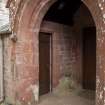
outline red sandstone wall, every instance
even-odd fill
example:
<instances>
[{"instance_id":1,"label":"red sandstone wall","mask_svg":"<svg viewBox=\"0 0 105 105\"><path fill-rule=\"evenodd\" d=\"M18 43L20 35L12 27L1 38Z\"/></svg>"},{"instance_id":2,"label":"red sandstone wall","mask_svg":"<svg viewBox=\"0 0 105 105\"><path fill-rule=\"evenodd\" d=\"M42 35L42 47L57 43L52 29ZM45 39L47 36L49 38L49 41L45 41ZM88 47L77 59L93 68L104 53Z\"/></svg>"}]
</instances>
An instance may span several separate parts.
<instances>
[{"instance_id":1,"label":"red sandstone wall","mask_svg":"<svg viewBox=\"0 0 105 105\"><path fill-rule=\"evenodd\" d=\"M43 9L43 6L49 7L49 5L44 2L48 0L8 0L8 7L10 7L11 17L12 25L11 25L13 33L19 32L15 35L17 35L19 39L25 39L24 38L28 35L30 35L31 40L34 37L31 35L37 35L37 32L30 32L29 29L30 28L33 30L33 25L32 27L29 27L31 21L33 24L36 24L40 21L36 21L37 19L35 18L39 18L39 11L36 9L40 8L40 12L43 14L41 9ZM104 101L105 97L104 93L105 93L104 85L105 83L105 78L104 74L105 66L104 67L105 63L104 61L105 55L104 51L105 43L105 23L105 15L104 17L105 11L105 1L103 0L84 0L83 2L87 5L91 12L94 17L95 23L96 21L97 29L97 94L96 105L104 105L105 103ZM21 77L20 79L16 79L17 87L16 91L17 90L19 91L20 95L18 94L17 96L17 91L15 92L16 96L16 100L14 101L19 101L20 103L24 103L24 105L27 105L28 103L27 96L29 96L30 91L25 90L30 87L30 84L37 84L32 82L36 80L34 77L30 79L30 83L26 83L27 85L23 85L26 84L23 82L24 80L29 81L29 80L28 76L26 79L25 77L23 78ZM21 72L24 74L26 71L23 71L25 70L20 68L18 69L16 68L18 65L17 66L17 62L15 67L16 74L21 75L20 74L20 73L18 74L18 72ZM27 74L28 74L33 71L33 73L35 73L32 69L34 68L37 72L37 68L39 67L35 68L34 67L30 69L28 67L27 69ZM18 47L18 50L20 50L23 49L26 43L25 42L22 41L20 46L22 47L20 49ZM23 54L23 57L25 57L30 60L30 57L25 55L24 56L24 52L22 52ZM35 11L35 15L33 15L33 10ZM15 56L22 56L22 55L15 54L17 55ZM33 50L31 49L30 49L32 53L33 55ZM30 1L30 3L27 3L27 1ZM22 45L22 43L25 43L23 46ZM22 61L23 66L24 68L24 64ZM23 102L25 99L26 103ZM21 88L21 84L22 86L24 88ZM24 36L21 38L20 37L20 36ZM27 37L26 40L28 40L29 41ZM48 1L53 1L51 0L50 0ZM28 21L29 23L29 24L27 23ZM17 27L18 25L19 29ZM29 77L31 76L30 74ZM40 2L40 6L39 4ZM29 15L30 13L30 17ZM27 20L26 18L27 16ZM33 22L34 20L34 23ZM24 27L26 28L23 28ZM15 44L14 45L15 47Z\"/></svg>"}]
</instances>

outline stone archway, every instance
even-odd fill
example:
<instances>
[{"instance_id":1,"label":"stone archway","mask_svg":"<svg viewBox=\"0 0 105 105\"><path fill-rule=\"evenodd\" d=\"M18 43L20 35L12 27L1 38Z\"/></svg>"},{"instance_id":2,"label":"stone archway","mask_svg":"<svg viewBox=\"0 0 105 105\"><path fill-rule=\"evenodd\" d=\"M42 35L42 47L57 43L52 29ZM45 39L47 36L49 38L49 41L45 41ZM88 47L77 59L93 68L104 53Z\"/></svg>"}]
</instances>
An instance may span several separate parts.
<instances>
[{"instance_id":1,"label":"stone archway","mask_svg":"<svg viewBox=\"0 0 105 105\"><path fill-rule=\"evenodd\" d=\"M18 40L15 47L17 53L16 54L16 62L15 60L16 66L16 72L18 73L18 77L15 77L19 80L17 82L16 80L17 86L16 85L16 90L15 92L19 95L16 95L16 101L18 101L24 104L28 104L26 103L31 102L34 100L34 97L36 101L38 101L39 95L39 81L38 83L39 77L38 78L39 68L39 63L38 44L39 44L38 40L38 36L40 28L40 25L45 14L50 7L56 0L39 0L33 1L35 0L27 1L21 0L20 5L21 9L17 9L16 17L17 16L19 16L19 18L16 18L15 16L14 25L14 33L18 34L17 35ZM99 7L98 6L98 1L85 0L84 3L89 9L93 17L96 24L97 32L97 93L96 104L99 105L104 105L104 81L104 68L105 63L103 57L104 59L104 41L105 37L104 36L104 32L101 31L104 30L103 20L102 13ZM27 44L27 48L26 46Z\"/></svg>"}]
</instances>

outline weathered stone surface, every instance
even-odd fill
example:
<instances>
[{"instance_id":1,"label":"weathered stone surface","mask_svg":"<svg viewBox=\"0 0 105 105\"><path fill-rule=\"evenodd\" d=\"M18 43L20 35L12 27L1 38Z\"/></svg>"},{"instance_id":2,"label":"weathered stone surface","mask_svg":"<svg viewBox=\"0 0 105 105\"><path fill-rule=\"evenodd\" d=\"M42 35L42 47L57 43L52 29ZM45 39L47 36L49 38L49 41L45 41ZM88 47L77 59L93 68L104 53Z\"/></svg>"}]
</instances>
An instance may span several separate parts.
<instances>
[{"instance_id":1,"label":"weathered stone surface","mask_svg":"<svg viewBox=\"0 0 105 105\"><path fill-rule=\"evenodd\" d=\"M56 0L8 0L8 6L10 9L10 16L12 32L16 35L18 39L16 43L12 43L12 58L14 77L15 87L14 91L13 91L15 95L15 102L23 105L27 105L34 101L32 100L38 99L39 78L38 73L39 75L39 63L38 42L38 38L40 27L40 25L42 21L42 19L45 14L50 7ZM103 0L83 0L84 4L87 6L91 13L95 22L97 30L97 80L96 101L96 105L105 105L105 1Z\"/></svg>"},{"instance_id":2,"label":"weathered stone surface","mask_svg":"<svg viewBox=\"0 0 105 105\"><path fill-rule=\"evenodd\" d=\"M0 27L4 25L9 23L9 11L6 7L6 0L0 0Z\"/></svg>"}]
</instances>

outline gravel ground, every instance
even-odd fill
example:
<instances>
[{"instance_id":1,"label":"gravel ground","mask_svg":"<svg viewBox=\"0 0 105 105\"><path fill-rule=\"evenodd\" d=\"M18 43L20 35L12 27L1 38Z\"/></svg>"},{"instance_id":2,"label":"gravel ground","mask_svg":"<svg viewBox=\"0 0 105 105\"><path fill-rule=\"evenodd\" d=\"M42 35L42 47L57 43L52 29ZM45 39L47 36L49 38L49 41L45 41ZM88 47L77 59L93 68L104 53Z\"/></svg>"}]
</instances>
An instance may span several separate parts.
<instances>
[{"instance_id":1,"label":"gravel ground","mask_svg":"<svg viewBox=\"0 0 105 105\"><path fill-rule=\"evenodd\" d=\"M95 99L94 95L95 97L95 92L86 90L72 90L70 91L62 92L58 91L44 95L40 97L40 102L36 105L95 105Z\"/></svg>"}]
</instances>

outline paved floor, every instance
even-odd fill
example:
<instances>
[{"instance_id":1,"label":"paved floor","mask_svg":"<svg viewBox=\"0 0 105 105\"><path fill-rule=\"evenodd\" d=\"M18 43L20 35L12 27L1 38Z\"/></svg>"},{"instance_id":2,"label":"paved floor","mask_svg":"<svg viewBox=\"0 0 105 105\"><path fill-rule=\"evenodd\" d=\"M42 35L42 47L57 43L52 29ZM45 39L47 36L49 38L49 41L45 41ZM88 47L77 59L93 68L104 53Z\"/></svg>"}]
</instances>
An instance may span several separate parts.
<instances>
[{"instance_id":1,"label":"paved floor","mask_svg":"<svg viewBox=\"0 0 105 105\"><path fill-rule=\"evenodd\" d=\"M40 97L40 103L39 101L38 105L95 105L95 99L94 95L95 97L95 92L91 91L81 90L77 91L73 91L65 92L59 92L61 93L57 92L48 94Z\"/></svg>"}]
</instances>

